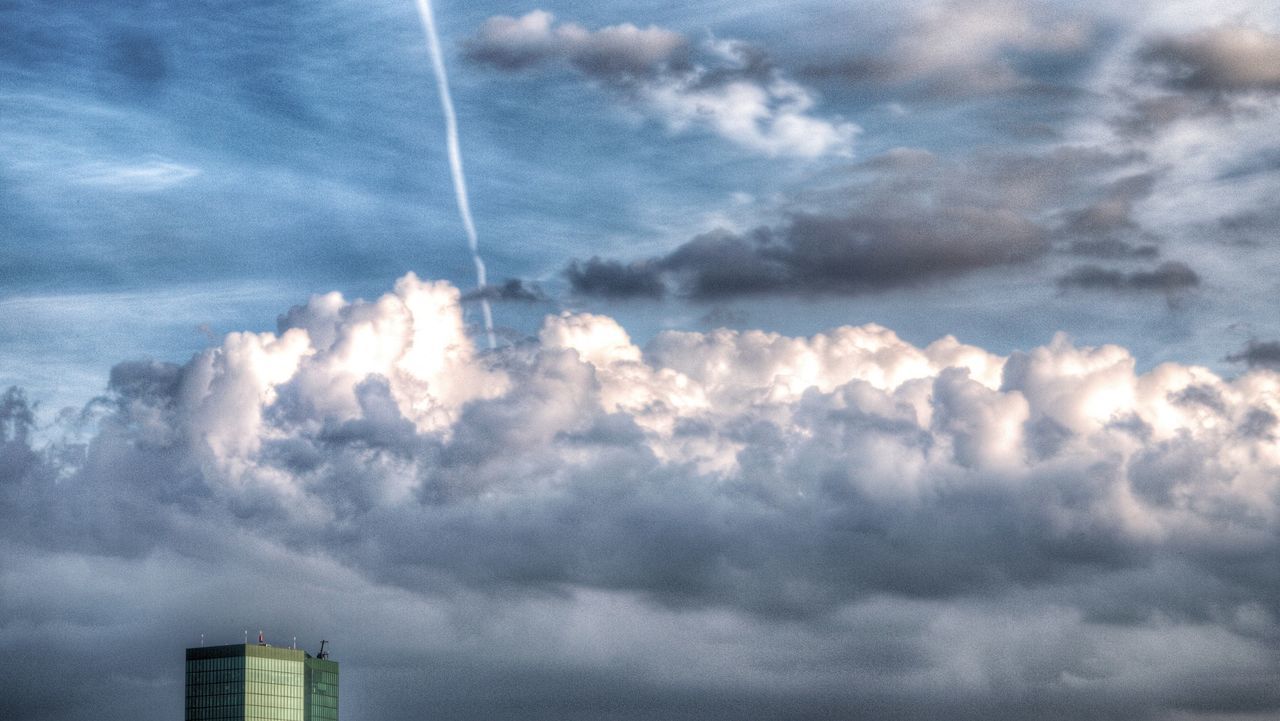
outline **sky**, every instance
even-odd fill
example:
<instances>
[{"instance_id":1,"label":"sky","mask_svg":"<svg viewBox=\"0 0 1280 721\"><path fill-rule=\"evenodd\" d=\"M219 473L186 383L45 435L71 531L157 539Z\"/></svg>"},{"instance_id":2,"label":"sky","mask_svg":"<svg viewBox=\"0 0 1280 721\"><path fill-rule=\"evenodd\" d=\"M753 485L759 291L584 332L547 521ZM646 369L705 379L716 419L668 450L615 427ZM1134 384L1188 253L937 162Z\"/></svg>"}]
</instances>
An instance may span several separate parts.
<instances>
[{"instance_id":1,"label":"sky","mask_svg":"<svg viewBox=\"0 0 1280 721\"><path fill-rule=\"evenodd\" d=\"M434 3L486 285L479 286L451 175L446 120L419 12L413 0L0 0L0 659L0 719L176 719L183 710L182 648L264 631L268 642L316 650L322 637L341 666L343 719L1109 719L1179 721L1276 718L1280 702L1280 278L1280 7L1267 1L797 0ZM492 305L497 348L487 342L481 307Z\"/></svg>"}]
</instances>

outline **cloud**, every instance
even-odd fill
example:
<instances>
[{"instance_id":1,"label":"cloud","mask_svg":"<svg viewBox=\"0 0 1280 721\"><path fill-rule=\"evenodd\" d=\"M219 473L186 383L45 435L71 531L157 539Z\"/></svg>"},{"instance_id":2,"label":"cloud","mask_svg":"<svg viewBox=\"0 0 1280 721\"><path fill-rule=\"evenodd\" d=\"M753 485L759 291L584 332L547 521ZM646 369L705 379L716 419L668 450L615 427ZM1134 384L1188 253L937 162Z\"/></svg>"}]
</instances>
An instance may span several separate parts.
<instances>
[{"instance_id":1,"label":"cloud","mask_svg":"<svg viewBox=\"0 0 1280 721\"><path fill-rule=\"evenodd\" d=\"M786 293L793 294L856 293L909 284L984 268L1023 262L1042 255L1048 247L1043 230L1017 214L970 207L953 207L915 214L854 213L842 216L796 215L782 229L760 228L743 235L721 231L700 235L664 258L659 265L674 275L687 294L701 299L760 293Z\"/></svg>"},{"instance_id":2,"label":"cloud","mask_svg":"<svg viewBox=\"0 0 1280 721\"><path fill-rule=\"evenodd\" d=\"M1022 82L1009 56L1013 53L1060 53L1080 50L1089 38L1089 29L1083 21L1054 18L1029 3L995 0L976 3L940 3L927 5L919 11L908 32L902 34L888 52L893 64L889 74L910 77L940 77L980 90L1007 88Z\"/></svg>"},{"instance_id":3,"label":"cloud","mask_svg":"<svg viewBox=\"0 0 1280 721\"><path fill-rule=\"evenodd\" d=\"M830 154L847 155L859 127L846 121L820 119L810 114L818 101L811 90L789 79L758 50L737 41L709 40L701 47L703 58L695 60L693 47L681 34L654 26L642 28L626 23L592 31L573 23L556 23L550 13L538 10L520 17L498 16L488 19L466 44L467 58L508 72L546 67L559 60L591 80L620 94L642 112L663 122L673 133L704 127L743 147L772 156L816 157Z\"/></svg>"},{"instance_id":4,"label":"cloud","mask_svg":"<svg viewBox=\"0 0 1280 721\"><path fill-rule=\"evenodd\" d=\"M1159 246L1153 243L1147 243L1135 244L1112 237L1084 238L1071 241L1067 248L1068 252L1074 255L1116 259L1153 259L1159 256L1160 252Z\"/></svg>"},{"instance_id":5,"label":"cloud","mask_svg":"<svg viewBox=\"0 0 1280 721\"><path fill-rule=\"evenodd\" d=\"M1095 239L1120 232L1135 230L1139 226L1133 217L1135 204L1152 194L1157 178L1155 173L1147 172L1122 178L1110 184L1104 196L1096 202L1068 214L1065 230L1069 233L1088 236Z\"/></svg>"},{"instance_id":6,"label":"cloud","mask_svg":"<svg viewBox=\"0 0 1280 721\"><path fill-rule=\"evenodd\" d=\"M919 149L897 148L844 169L835 188L799 197L781 222L740 232L721 228L700 234L663 255L629 262L598 258L570 263L565 272L575 293L605 297L660 297L669 291L704 300L763 294L798 296L853 295L937 281L989 268L1026 265L1058 249L1078 255L1149 258L1160 252L1133 217L1134 207L1150 193L1155 179L1147 172L1099 182L1130 165L1132 158L1085 148L1063 148L1039 155L1004 153L949 159Z\"/></svg>"},{"instance_id":7,"label":"cloud","mask_svg":"<svg viewBox=\"0 0 1280 721\"><path fill-rule=\"evenodd\" d=\"M1165 35L1149 38L1139 48L1135 57L1137 79L1128 90L1130 106L1127 113L1111 121L1122 134L1132 137L1151 137L1177 121L1201 119L1219 120L1250 116L1265 108L1259 101L1280 92L1280 36L1247 25L1223 25L1180 35Z\"/></svg>"},{"instance_id":8,"label":"cloud","mask_svg":"<svg viewBox=\"0 0 1280 721\"><path fill-rule=\"evenodd\" d=\"M1230 93L1256 91L1280 92L1280 36L1247 26L1222 26L1186 35L1162 37L1149 41L1142 52L1142 59L1160 74L1161 80L1170 87L1191 91L1214 93Z\"/></svg>"},{"instance_id":9,"label":"cloud","mask_svg":"<svg viewBox=\"0 0 1280 721\"><path fill-rule=\"evenodd\" d=\"M1038 72L1036 64L1048 64L1054 72L1061 72L1064 60L1086 53L1095 31L1085 19L1066 17L1046 4L1012 0L984 0L980 2L936 2L913 6L886 31L873 50L862 55L808 67L805 74L820 77L840 77L856 83L871 82L901 86L915 85L928 95L947 96L1002 92L1027 87L1049 72Z\"/></svg>"},{"instance_id":10,"label":"cloud","mask_svg":"<svg viewBox=\"0 0 1280 721\"><path fill-rule=\"evenodd\" d=\"M1255 339L1248 342L1246 346L1241 352L1227 356L1227 360L1234 362L1244 362L1249 368L1264 368L1275 369L1280 368L1280 341L1260 341Z\"/></svg>"},{"instance_id":11,"label":"cloud","mask_svg":"<svg viewBox=\"0 0 1280 721\"><path fill-rule=\"evenodd\" d=\"M637 263L625 264L619 261L593 257L585 262L573 260L564 271L573 291L578 294L618 299L631 298L660 298L667 292L662 277L661 267L652 263Z\"/></svg>"},{"instance_id":12,"label":"cloud","mask_svg":"<svg viewBox=\"0 0 1280 721\"><path fill-rule=\"evenodd\" d=\"M101 162L87 163L67 171L72 182L123 192L147 193L165 190L184 183L201 174L200 169L165 159L153 158L140 162Z\"/></svg>"},{"instance_id":13,"label":"cloud","mask_svg":"<svg viewBox=\"0 0 1280 721\"><path fill-rule=\"evenodd\" d=\"M1116 259L1153 259L1159 256L1160 252L1159 246L1153 243L1147 243L1135 244L1112 237L1084 238L1071 241L1067 249L1069 253L1076 255Z\"/></svg>"},{"instance_id":14,"label":"cloud","mask_svg":"<svg viewBox=\"0 0 1280 721\"><path fill-rule=\"evenodd\" d=\"M662 297L673 283L684 296L704 300L766 294L805 296L866 293L943 278L983 268L1022 263L1042 255L1050 248L1044 230L1015 213L961 207L940 209L915 215L877 215L875 211L842 215L795 215L782 227L762 226L743 234L721 229L697 236L663 257L627 264L595 257L584 263L573 261L565 272L575 293L609 298Z\"/></svg>"},{"instance_id":15,"label":"cloud","mask_svg":"<svg viewBox=\"0 0 1280 721\"><path fill-rule=\"evenodd\" d=\"M1160 174L1155 171L1146 171L1121 177L1105 185L1101 194L1080 207L1070 209L1062 213L1062 223L1056 232L1064 243L1064 250L1073 255L1112 259L1156 259L1160 254L1159 237L1143 228L1135 216L1138 205L1153 195ZM1105 273L1095 265L1072 273L1088 283L1084 276L1092 274L1097 282ZM1141 279L1129 279L1141 286ZM1120 278L1118 284L1125 285L1126 279Z\"/></svg>"},{"instance_id":16,"label":"cloud","mask_svg":"<svg viewBox=\"0 0 1280 721\"><path fill-rule=\"evenodd\" d=\"M690 50L687 40L678 33L651 25L643 29L628 23L606 27L594 32L574 23L555 24L552 13L536 9L521 17L497 16L487 19L476 34L464 43L467 58L507 70L520 70L557 60L566 60L583 73L611 82L624 82L626 78L656 74L666 69L687 66Z\"/></svg>"},{"instance_id":17,"label":"cloud","mask_svg":"<svg viewBox=\"0 0 1280 721\"><path fill-rule=\"evenodd\" d=\"M1280 376L1261 368L1227 380L1204 368L1168 363L1142 373L1123 347L1077 347L1067 339L1004 357L947 337L919 348L880 326L843 327L806 338L754 331L665 332L640 349L610 317L568 313L547 317L536 342L479 354L465 332L458 290L409 275L374 302L319 295L283 314L277 333L235 333L182 365L131 361L113 368L109 395L92 405L97 431L37 444L26 398L12 390L0 405L0 580L10 601L0 613L0 651L32 648L32 668L53 668L63 647L41 652L26 629L73 628L75 645L148 625L148 649L211 620L237 629L244 616L348 626L351 662L372 680L393 655L399 668L488 668L511 708L539 707L591 671L605 696L632 699L640 716L694 715L710 698L755 698L736 718L773 717L790 702L849 715L871 703L887 716L923 720L962 704L976 718L1071 718L1086 696L1095 718L1173 718L1177 709L1276 711L1272 681L1277 634L1277 465L1272 429L1280 406ZM457 680L438 689L452 703L490 709L480 686ZM0 700L8 713L36 708L39 697L25 691ZM58 698L69 715L102 694ZM415 695L401 691L375 703L411 705ZM283 581L299 591L285 602L273 595Z\"/></svg>"},{"instance_id":18,"label":"cloud","mask_svg":"<svg viewBox=\"0 0 1280 721\"><path fill-rule=\"evenodd\" d=\"M1095 290L1130 291L1154 291L1168 293L1176 293L1197 287L1200 283L1199 274L1186 264L1178 261L1162 263L1153 270L1126 272L1095 265L1080 265L1058 279L1061 287Z\"/></svg>"},{"instance_id":19,"label":"cloud","mask_svg":"<svg viewBox=\"0 0 1280 721\"><path fill-rule=\"evenodd\" d=\"M548 298L537 284L526 282L518 278L509 278L500 285L492 285L466 293L463 297L463 301L474 301L482 298L494 301L507 301L531 303L547 302Z\"/></svg>"}]
</instances>

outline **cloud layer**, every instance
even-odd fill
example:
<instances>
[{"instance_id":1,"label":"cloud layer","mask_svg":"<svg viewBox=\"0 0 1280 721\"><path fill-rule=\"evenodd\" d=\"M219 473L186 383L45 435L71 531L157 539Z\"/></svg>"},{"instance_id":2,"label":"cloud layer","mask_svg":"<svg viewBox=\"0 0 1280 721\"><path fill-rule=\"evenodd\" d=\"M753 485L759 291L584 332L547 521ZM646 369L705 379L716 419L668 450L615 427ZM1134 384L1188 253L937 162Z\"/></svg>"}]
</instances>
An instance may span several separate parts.
<instances>
[{"instance_id":1,"label":"cloud layer","mask_svg":"<svg viewBox=\"0 0 1280 721\"><path fill-rule=\"evenodd\" d=\"M1152 40L1145 49L1144 58L1163 72L1165 82L1174 87L1198 91L1215 92L1280 91L1280 36L1249 26L1222 26L1186 35L1164 37Z\"/></svg>"},{"instance_id":2,"label":"cloud layer","mask_svg":"<svg viewBox=\"0 0 1280 721\"><path fill-rule=\"evenodd\" d=\"M630 100L641 111L662 121L673 133L704 127L743 147L772 156L815 157L830 154L849 154L858 127L851 123L814 117L810 112L818 102L812 91L786 77L755 48L735 41L710 40L702 45L704 59L696 60L693 45L681 34L655 26L640 28L631 24L609 26L593 31L573 23L556 23L553 15L537 9L521 17L497 16L488 19L467 43L466 52L471 59L509 72L543 67L562 60L579 73Z\"/></svg>"},{"instance_id":3,"label":"cloud layer","mask_svg":"<svg viewBox=\"0 0 1280 721\"><path fill-rule=\"evenodd\" d=\"M665 255L629 261L598 257L570 262L563 273L576 294L614 299L662 297L670 293L699 300L720 300L756 295L807 297L853 295L938 282L987 269L1006 267L1033 274L1029 266L1056 253L1125 262L1155 260L1162 254L1157 239L1135 220L1135 206L1150 195L1156 179L1148 172L1130 172L1141 156L1076 146L1037 153L983 153L959 163L920 149L896 148L839 171L841 184L797 202L780 223L741 231L720 228L697 235ZM1182 261L1166 261L1146 270L1125 270L1092 264L1074 269L1058 279L1061 286L1114 291L1142 290L1187 291L1199 286L1199 274Z\"/></svg>"},{"instance_id":4,"label":"cloud layer","mask_svg":"<svg viewBox=\"0 0 1280 721\"><path fill-rule=\"evenodd\" d=\"M888 15L892 29L860 53L835 61L814 64L805 70L813 77L837 77L855 84L888 84L917 97L960 97L1023 90L1045 80L1035 66L1061 66L1086 56L1098 33L1089 18L1070 15L1048 3L1027 2L1020 0L987 0L960 2L947 0L892 9ZM866 22L866 9L849 10Z\"/></svg>"},{"instance_id":5,"label":"cloud layer","mask_svg":"<svg viewBox=\"0 0 1280 721\"><path fill-rule=\"evenodd\" d=\"M529 643L539 649L527 669L598 668L597 684L658 714L715 694L759 694L759 706L728 715L761 718L797 697L800 718L825 707L844 715L869 704L896 718L930 718L961 703L965 718L1068 718L1085 700L1096 718L1183 718L1178 713L1280 709L1271 681L1280 637L1277 573L1280 375L1261 368L1229 380L1198 367L1168 363L1141 374L1123 347L1077 347L1065 339L1004 358L947 337L920 348L873 324L798 339L759 331L667 332L642 349L611 318L587 314L548 316L536 341L480 355L465 332L456 288L407 276L376 302L321 295L281 316L278 333L237 333L183 365L125 362L112 370L111 393L84 410L97 429L86 441L33 446L29 406L15 390L0 404L0 511L8 584L28 576L48 585L63 571L21 559L91 552L97 565L150 563L170 578L183 563L211 562L254 548L317 583L339 578L353 598L388 592L446 613L395 622L457 630L468 606L484 605L487 631L449 653L514 674ZM39 623L26 590L3 624ZM31 697L8 693L0 709L18 713ZM679 684L662 672L675 662L691 669ZM616 649L621 666L599 661L593 649ZM661 640L633 644L631 631Z\"/></svg>"}]
</instances>

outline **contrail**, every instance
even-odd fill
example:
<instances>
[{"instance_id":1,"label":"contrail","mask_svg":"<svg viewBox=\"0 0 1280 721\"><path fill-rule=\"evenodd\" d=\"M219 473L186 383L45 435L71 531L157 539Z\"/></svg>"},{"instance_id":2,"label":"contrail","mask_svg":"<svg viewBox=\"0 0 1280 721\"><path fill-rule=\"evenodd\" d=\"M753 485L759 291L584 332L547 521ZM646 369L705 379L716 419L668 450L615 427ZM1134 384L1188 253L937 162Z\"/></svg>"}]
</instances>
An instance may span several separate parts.
<instances>
[{"instance_id":1,"label":"contrail","mask_svg":"<svg viewBox=\"0 0 1280 721\"><path fill-rule=\"evenodd\" d=\"M452 178L458 207L467 237L469 249L475 266L486 333L490 349L496 348L496 343L491 308L488 298L483 295L487 282L486 268L478 250L478 239L471 213L458 136L457 122L430 0L417 0L417 6L428 44L446 124L447 146Z\"/></svg>"}]
</instances>

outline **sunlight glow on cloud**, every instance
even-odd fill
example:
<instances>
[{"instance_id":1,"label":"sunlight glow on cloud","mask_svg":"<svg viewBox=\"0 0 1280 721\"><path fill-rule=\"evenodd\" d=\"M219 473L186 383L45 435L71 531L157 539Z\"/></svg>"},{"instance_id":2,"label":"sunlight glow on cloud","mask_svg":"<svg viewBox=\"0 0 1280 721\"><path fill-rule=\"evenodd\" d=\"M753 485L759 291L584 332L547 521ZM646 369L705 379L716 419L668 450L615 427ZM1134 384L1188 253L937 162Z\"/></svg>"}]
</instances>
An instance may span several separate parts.
<instances>
[{"instance_id":1,"label":"sunlight glow on cloud","mask_svg":"<svg viewBox=\"0 0 1280 721\"><path fill-rule=\"evenodd\" d=\"M814 93L773 67L761 52L741 42L711 39L702 44L706 62L696 61L691 45L681 34L654 26L643 29L627 23L592 31L574 23L556 24L552 14L537 9L521 17L497 16L490 18L467 44L469 58L513 73L563 60L584 76L621 94L647 115L657 118L675 133L702 126L739 145L770 156L817 157L827 155L850 156L853 139L861 130L851 122L818 118L810 114L817 103Z\"/></svg>"},{"instance_id":2,"label":"sunlight glow on cloud","mask_svg":"<svg viewBox=\"0 0 1280 721\"><path fill-rule=\"evenodd\" d=\"M407 276L377 302L347 301L336 294L321 295L281 317L281 333L235 333L183 366L125 363L112 372L118 405L102 432L144 455L159 447L195 462L208 492L232 505L248 500L335 523L357 496L380 508L384 502L365 484L450 499L459 512L495 492L536 505L556 496L586 492L619 458L666 479L670 492L714 499L727 481L805 515L859 500L912 527L923 509L947 517L949 495L992 495L1038 547L1104 542L1119 564L1131 552L1196 553L1230 536L1265 544L1279 517L1272 475L1280 463L1274 426L1280 410L1280 376L1262 369L1228 381L1203 368L1168 363L1140 375L1130 354L1119 346L1075 347L1063 336L1047 346L1003 358L947 337L920 349L880 326L844 327L803 339L756 331L666 332L642 350L607 316L568 313L547 318L536 346L478 355L464 327L456 288ZM964 572L1005 561L973 555L954 570ZM856 584L817 593L833 601L861 591ZM603 580L565 569L564 582L591 584ZM929 547L932 532L920 526L917 539ZM833 579L812 577L805 581L824 589ZM623 496L639 491L617 478ZM95 475L92 453L82 479Z\"/></svg>"}]
</instances>

